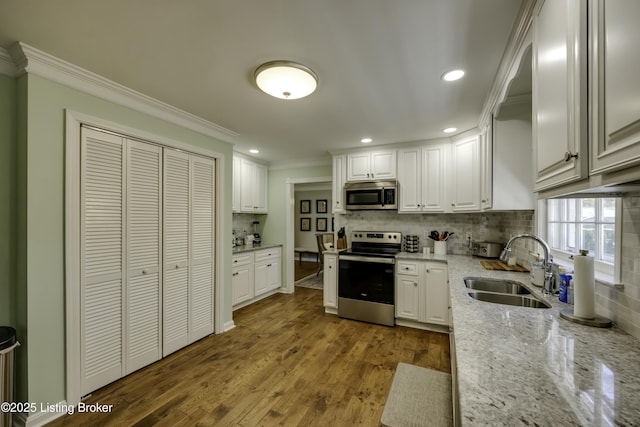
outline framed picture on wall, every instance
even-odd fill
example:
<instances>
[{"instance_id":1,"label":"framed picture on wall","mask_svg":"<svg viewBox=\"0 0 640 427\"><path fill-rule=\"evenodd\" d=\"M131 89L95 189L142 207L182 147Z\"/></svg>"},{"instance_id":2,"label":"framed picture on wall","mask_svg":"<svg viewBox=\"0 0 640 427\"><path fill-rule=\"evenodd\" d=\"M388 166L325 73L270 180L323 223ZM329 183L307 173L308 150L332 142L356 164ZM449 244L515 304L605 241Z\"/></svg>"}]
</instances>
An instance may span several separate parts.
<instances>
[{"instance_id":1,"label":"framed picture on wall","mask_svg":"<svg viewBox=\"0 0 640 427\"><path fill-rule=\"evenodd\" d=\"M328 211L328 206L327 208L328 201L325 199L319 199L321 200L316 200L316 212L319 213L327 213Z\"/></svg>"},{"instance_id":2,"label":"framed picture on wall","mask_svg":"<svg viewBox=\"0 0 640 427\"><path fill-rule=\"evenodd\" d=\"M309 200L301 200L300 203L300 213L304 214L308 214L311 213L311 201Z\"/></svg>"},{"instance_id":3,"label":"framed picture on wall","mask_svg":"<svg viewBox=\"0 0 640 427\"><path fill-rule=\"evenodd\" d=\"M321 232L326 232L327 230L327 219L325 218L316 218L316 231Z\"/></svg>"},{"instance_id":4,"label":"framed picture on wall","mask_svg":"<svg viewBox=\"0 0 640 427\"><path fill-rule=\"evenodd\" d=\"M303 231L311 231L311 218L300 218L300 230Z\"/></svg>"}]
</instances>

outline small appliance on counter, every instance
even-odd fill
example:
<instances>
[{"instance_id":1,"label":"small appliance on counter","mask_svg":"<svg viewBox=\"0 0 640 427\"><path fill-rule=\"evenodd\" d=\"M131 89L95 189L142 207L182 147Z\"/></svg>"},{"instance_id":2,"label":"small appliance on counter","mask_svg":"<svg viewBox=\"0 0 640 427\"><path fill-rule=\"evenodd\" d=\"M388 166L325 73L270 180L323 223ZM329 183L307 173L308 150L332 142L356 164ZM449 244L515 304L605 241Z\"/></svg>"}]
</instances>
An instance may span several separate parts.
<instances>
[{"instance_id":1,"label":"small appliance on counter","mask_svg":"<svg viewBox=\"0 0 640 427\"><path fill-rule=\"evenodd\" d=\"M414 253L418 252L419 248L419 236L415 235L405 235L403 240L404 246L404 251L410 253Z\"/></svg>"},{"instance_id":2,"label":"small appliance on counter","mask_svg":"<svg viewBox=\"0 0 640 427\"><path fill-rule=\"evenodd\" d=\"M471 248L471 255L486 258L499 258L504 245L501 243L496 242L480 241L473 241Z\"/></svg>"},{"instance_id":3,"label":"small appliance on counter","mask_svg":"<svg viewBox=\"0 0 640 427\"><path fill-rule=\"evenodd\" d=\"M253 238L252 243L255 247L256 246L261 244L261 239L260 235L258 231L259 221L253 221Z\"/></svg>"}]
</instances>

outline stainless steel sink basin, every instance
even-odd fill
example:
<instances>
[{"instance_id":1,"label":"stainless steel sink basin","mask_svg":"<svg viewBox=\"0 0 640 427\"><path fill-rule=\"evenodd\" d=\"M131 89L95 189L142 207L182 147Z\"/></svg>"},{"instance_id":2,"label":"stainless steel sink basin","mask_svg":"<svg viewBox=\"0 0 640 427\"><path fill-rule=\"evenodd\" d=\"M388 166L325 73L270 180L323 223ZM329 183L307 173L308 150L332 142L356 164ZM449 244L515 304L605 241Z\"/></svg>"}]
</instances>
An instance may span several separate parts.
<instances>
[{"instance_id":1,"label":"stainless steel sink basin","mask_svg":"<svg viewBox=\"0 0 640 427\"><path fill-rule=\"evenodd\" d=\"M536 308L550 308L549 304L543 301L527 296L508 294L504 294L485 292L469 292L468 295L477 300L488 302L517 306Z\"/></svg>"},{"instance_id":2,"label":"stainless steel sink basin","mask_svg":"<svg viewBox=\"0 0 640 427\"><path fill-rule=\"evenodd\" d=\"M520 283L513 281L488 278L478 277L465 277L464 280L465 286L470 289L481 291L495 292L514 295L523 295L530 294L530 291L527 289Z\"/></svg>"}]
</instances>

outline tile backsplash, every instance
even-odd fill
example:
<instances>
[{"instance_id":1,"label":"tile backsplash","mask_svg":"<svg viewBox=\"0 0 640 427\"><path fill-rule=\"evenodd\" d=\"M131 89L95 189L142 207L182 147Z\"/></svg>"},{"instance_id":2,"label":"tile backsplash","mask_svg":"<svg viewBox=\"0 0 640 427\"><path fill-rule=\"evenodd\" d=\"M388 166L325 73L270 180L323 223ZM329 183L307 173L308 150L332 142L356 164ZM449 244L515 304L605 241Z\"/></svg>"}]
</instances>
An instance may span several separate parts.
<instances>
[{"instance_id":1,"label":"tile backsplash","mask_svg":"<svg viewBox=\"0 0 640 427\"><path fill-rule=\"evenodd\" d=\"M401 232L405 235L419 235L421 249L426 244L432 248L434 242L427 237L431 230L455 232L454 236L447 241L447 253L465 255L469 253L467 234L471 233L473 241L490 241L505 244L513 234L533 233L535 220L533 209L526 211L508 211L479 213L433 214L400 214L390 211L354 211L347 214L336 215L336 230L344 226L347 233L357 230L380 230ZM520 264L530 268L531 261L529 253L535 243L522 241L529 246L517 245L515 252Z\"/></svg>"}]
</instances>

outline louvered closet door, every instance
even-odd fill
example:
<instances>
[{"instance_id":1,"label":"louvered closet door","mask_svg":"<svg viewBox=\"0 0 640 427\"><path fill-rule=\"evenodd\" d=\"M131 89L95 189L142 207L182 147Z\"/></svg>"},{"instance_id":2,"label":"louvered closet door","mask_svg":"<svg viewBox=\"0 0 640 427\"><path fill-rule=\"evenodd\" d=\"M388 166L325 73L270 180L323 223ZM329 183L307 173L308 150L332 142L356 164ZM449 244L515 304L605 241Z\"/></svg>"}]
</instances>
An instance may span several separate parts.
<instances>
[{"instance_id":1,"label":"louvered closet door","mask_svg":"<svg viewBox=\"0 0 640 427\"><path fill-rule=\"evenodd\" d=\"M125 354L125 369L126 375L161 358L161 284L160 280L161 254L161 182L162 148L151 144L127 140L127 218L126 227L127 233L126 257L128 274L126 283Z\"/></svg>"},{"instance_id":2,"label":"louvered closet door","mask_svg":"<svg viewBox=\"0 0 640 427\"><path fill-rule=\"evenodd\" d=\"M164 241L163 332L163 355L167 355L189 344L189 233L190 201L190 156L186 153L164 148L164 178L163 182L164 192Z\"/></svg>"},{"instance_id":3,"label":"louvered closet door","mask_svg":"<svg viewBox=\"0 0 640 427\"><path fill-rule=\"evenodd\" d=\"M123 185L123 139L116 136L83 128L81 135L81 288L80 296L81 306L81 394L86 394L115 380L122 376L122 311L123 289L123 216L124 208Z\"/></svg>"},{"instance_id":4,"label":"louvered closet door","mask_svg":"<svg viewBox=\"0 0 640 427\"><path fill-rule=\"evenodd\" d=\"M191 155L191 251L190 255L191 265L190 300L189 318L190 322L189 335L189 342L193 342L213 333L213 264L214 210L214 160Z\"/></svg>"}]
</instances>

